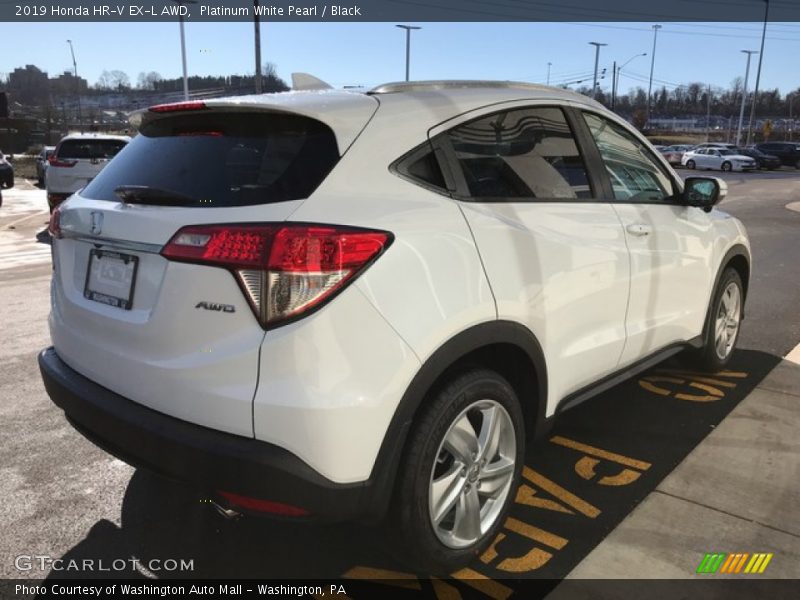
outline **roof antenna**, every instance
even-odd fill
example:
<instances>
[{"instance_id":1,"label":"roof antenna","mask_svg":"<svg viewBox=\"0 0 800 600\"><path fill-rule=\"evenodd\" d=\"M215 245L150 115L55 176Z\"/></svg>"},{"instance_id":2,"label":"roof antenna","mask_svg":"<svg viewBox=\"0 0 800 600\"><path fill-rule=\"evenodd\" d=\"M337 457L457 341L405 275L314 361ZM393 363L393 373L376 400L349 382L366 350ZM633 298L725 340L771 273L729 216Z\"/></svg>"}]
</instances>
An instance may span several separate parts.
<instances>
[{"instance_id":1,"label":"roof antenna","mask_svg":"<svg viewBox=\"0 0 800 600\"><path fill-rule=\"evenodd\" d=\"M312 75L307 73L301 73L292 73L292 89L295 91L302 91L319 90L334 89L331 85Z\"/></svg>"}]
</instances>

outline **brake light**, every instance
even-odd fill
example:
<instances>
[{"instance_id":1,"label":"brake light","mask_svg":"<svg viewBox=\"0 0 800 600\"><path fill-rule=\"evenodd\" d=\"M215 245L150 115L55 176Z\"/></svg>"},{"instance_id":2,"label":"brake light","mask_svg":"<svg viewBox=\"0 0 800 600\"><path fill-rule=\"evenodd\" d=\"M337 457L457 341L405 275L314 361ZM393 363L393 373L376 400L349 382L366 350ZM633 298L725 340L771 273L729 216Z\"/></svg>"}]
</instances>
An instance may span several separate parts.
<instances>
[{"instance_id":1,"label":"brake light","mask_svg":"<svg viewBox=\"0 0 800 600\"><path fill-rule=\"evenodd\" d=\"M162 104L153 106L149 108L149 112L159 113L163 113L183 111L187 111L202 110L206 109L206 104L201 101L185 101L187 102L182 102Z\"/></svg>"},{"instance_id":2,"label":"brake light","mask_svg":"<svg viewBox=\"0 0 800 600\"><path fill-rule=\"evenodd\" d=\"M48 231L52 238L58 239L62 237L62 233L60 225L60 207L57 206L51 213L48 227Z\"/></svg>"},{"instance_id":3,"label":"brake light","mask_svg":"<svg viewBox=\"0 0 800 600\"><path fill-rule=\"evenodd\" d=\"M292 224L238 225L205 225L184 227L176 233L162 251L162 255L171 260L218 266L229 269L237 279L260 323L266 328L305 316L331 299L368 266L392 243L392 235L387 232L322 225Z\"/></svg>"},{"instance_id":4,"label":"brake light","mask_svg":"<svg viewBox=\"0 0 800 600\"><path fill-rule=\"evenodd\" d=\"M58 157L52 154L48 159L49 166L58 167L73 167L77 164L77 160L66 160L58 159Z\"/></svg>"}]
</instances>

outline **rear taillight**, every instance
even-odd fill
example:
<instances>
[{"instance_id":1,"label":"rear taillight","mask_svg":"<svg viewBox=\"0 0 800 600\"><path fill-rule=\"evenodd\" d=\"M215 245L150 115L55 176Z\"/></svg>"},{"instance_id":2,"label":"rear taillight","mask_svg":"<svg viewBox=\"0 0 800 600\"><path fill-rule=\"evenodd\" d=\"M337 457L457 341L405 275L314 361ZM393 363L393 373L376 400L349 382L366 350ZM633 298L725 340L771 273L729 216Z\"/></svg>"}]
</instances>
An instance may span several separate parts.
<instances>
[{"instance_id":1,"label":"rear taillight","mask_svg":"<svg viewBox=\"0 0 800 600\"><path fill-rule=\"evenodd\" d=\"M318 308L333 297L379 256L392 240L392 235L386 232L322 225L294 224L270 224L244 225L205 225L185 227L176 233L162 251L162 255L171 260L226 267L235 275L260 323L266 327L296 319Z\"/></svg>"},{"instance_id":2,"label":"rear taillight","mask_svg":"<svg viewBox=\"0 0 800 600\"><path fill-rule=\"evenodd\" d=\"M49 166L58 167L67 167L65 168L73 167L77 164L77 160L63 160L59 159L55 156L51 156L48 160Z\"/></svg>"},{"instance_id":3,"label":"rear taillight","mask_svg":"<svg viewBox=\"0 0 800 600\"><path fill-rule=\"evenodd\" d=\"M62 238L62 233L60 225L60 207L56 207L51 213L48 227L48 231L52 238Z\"/></svg>"}]
</instances>

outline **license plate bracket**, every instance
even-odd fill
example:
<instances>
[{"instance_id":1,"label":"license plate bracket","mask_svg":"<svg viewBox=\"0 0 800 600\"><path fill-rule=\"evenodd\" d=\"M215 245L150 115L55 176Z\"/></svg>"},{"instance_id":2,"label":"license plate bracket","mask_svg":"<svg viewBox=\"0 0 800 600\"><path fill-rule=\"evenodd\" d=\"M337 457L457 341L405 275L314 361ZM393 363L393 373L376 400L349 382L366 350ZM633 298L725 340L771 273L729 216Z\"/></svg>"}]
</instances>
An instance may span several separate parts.
<instances>
[{"instance_id":1,"label":"license plate bracket","mask_svg":"<svg viewBox=\"0 0 800 600\"><path fill-rule=\"evenodd\" d=\"M90 300L125 310L131 310L138 267L138 256L94 248L90 252L87 267L84 297Z\"/></svg>"}]
</instances>

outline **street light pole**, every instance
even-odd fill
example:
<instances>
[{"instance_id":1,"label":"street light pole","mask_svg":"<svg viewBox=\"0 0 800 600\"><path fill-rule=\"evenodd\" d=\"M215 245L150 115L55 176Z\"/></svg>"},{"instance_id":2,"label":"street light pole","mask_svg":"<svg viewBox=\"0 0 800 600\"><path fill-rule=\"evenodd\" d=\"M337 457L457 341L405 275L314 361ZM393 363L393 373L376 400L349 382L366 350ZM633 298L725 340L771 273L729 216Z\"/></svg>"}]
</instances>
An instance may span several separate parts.
<instances>
[{"instance_id":1,"label":"street light pole","mask_svg":"<svg viewBox=\"0 0 800 600\"><path fill-rule=\"evenodd\" d=\"M612 111L615 107L616 97L618 92L618 88L619 76L622 70L626 66L635 59L639 57L647 56L647 52L638 54L637 54L630 58L618 68L614 69L612 72L613 81L612 106Z\"/></svg>"},{"instance_id":2,"label":"street light pole","mask_svg":"<svg viewBox=\"0 0 800 600\"><path fill-rule=\"evenodd\" d=\"M749 145L751 140L753 123L756 108L757 96L759 89L760 77L764 50L766 30L769 16L769 0L764 0L766 4L764 21L763 25L757 72L752 104L749 118L747 136L747 145Z\"/></svg>"},{"instance_id":3,"label":"street light pole","mask_svg":"<svg viewBox=\"0 0 800 600\"><path fill-rule=\"evenodd\" d=\"M653 41L653 45L651 57L651 66L649 78L646 112L646 116L645 127L649 121L650 117L651 103L652 87L656 49L657 36L658 30L662 28L658 23L652 26L654 34Z\"/></svg>"},{"instance_id":4,"label":"street light pole","mask_svg":"<svg viewBox=\"0 0 800 600\"><path fill-rule=\"evenodd\" d=\"M793 127L794 124L792 116L793 104L796 94L794 93L790 93L787 98L789 101L789 113L788 136L788 141L792 141Z\"/></svg>"},{"instance_id":5,"label":"street light pole","mask_svg":"<svg viewBox=\"0 0 800 600\"><path fill-rule=\"evenodd\" d=\"M411 30L418 30L422 28L417 26L399 25L399 24L395 26L402 29L406 30L406 56L405 77L405 81L409 81L410 75L410 48Z\"/></svg>"},{"instance_id":6,"label":"street light pole","mask_svg":"<svg viewBox=\"0 0 800 600\"><path fill-rule=\"evenodd\" d=\"M185 42L184 21L183 14L179 14L181 46L182 59L183 81L184 100L189 100L187 64ZM198 0L171 0L174 2L180 7L187 4L196 4Z\"/></svg>"},{"instance_id":7,"label":"street light pole","mask_svg":"<svg viewBox=\"0 0 800 600\"><path fill-rule=\"evenodd\" d=\"M548 62L547 65L547 76L546 85L550 86L550 75L552 62Z\"/></svg>"},{"instance_id":8,"label":"street light pole","mask_svg":"<svg viewBox=\"0 0 800 600\"><path fill-rule=\"evenodd\" d=\"M589 42L589 44L595 46L595 59L593 80L592 99L596 98L597 94L598 81L598 77L599 57L600 47L609 45L605 43Z\"/></svg>"},{"instance_id":9,"label":"street light pole","mask_svg":"<svg viewBox=\"0 0 800 600\"><path fill-rule=\"evenodd\" d=\"M746 72L743 86L742 101L740 111L739 120L736 138L736 145L738 146L741 141L741 136L743 123L743 119L747 95L747 87L749 75L751 56L758 53L757 51L743 50L740 52L747 54Z\"/></svg>"},{"instance_id":10,"label":"street light pole","mask_svg":"<svg viewBox=\"0 0 800 600\"><path fill-rule=\"evenodd\" d=\"M69 43L72 58L74 71L74 75L76 80L76 96L77 100L78 120L79 128L83 134L82 116L81 105L80 92L81 94L80 85L80 81L78 77L76 60L73 45L72 40L67 40L68 45Z\"/></svg>"},{"instance_id":11,"label":"street light pole","mask_svg":"<svg viewBox=\"0 0 800 600\"><path fill-rule=\"evenodd\" d=\"M254 81L255 85L255 94L261 94L262 92L261 55L260 21L258 12L259 0L253 0L254 10L254 34L255 56L255 77Z\"/></svg>"}]
</instances>

